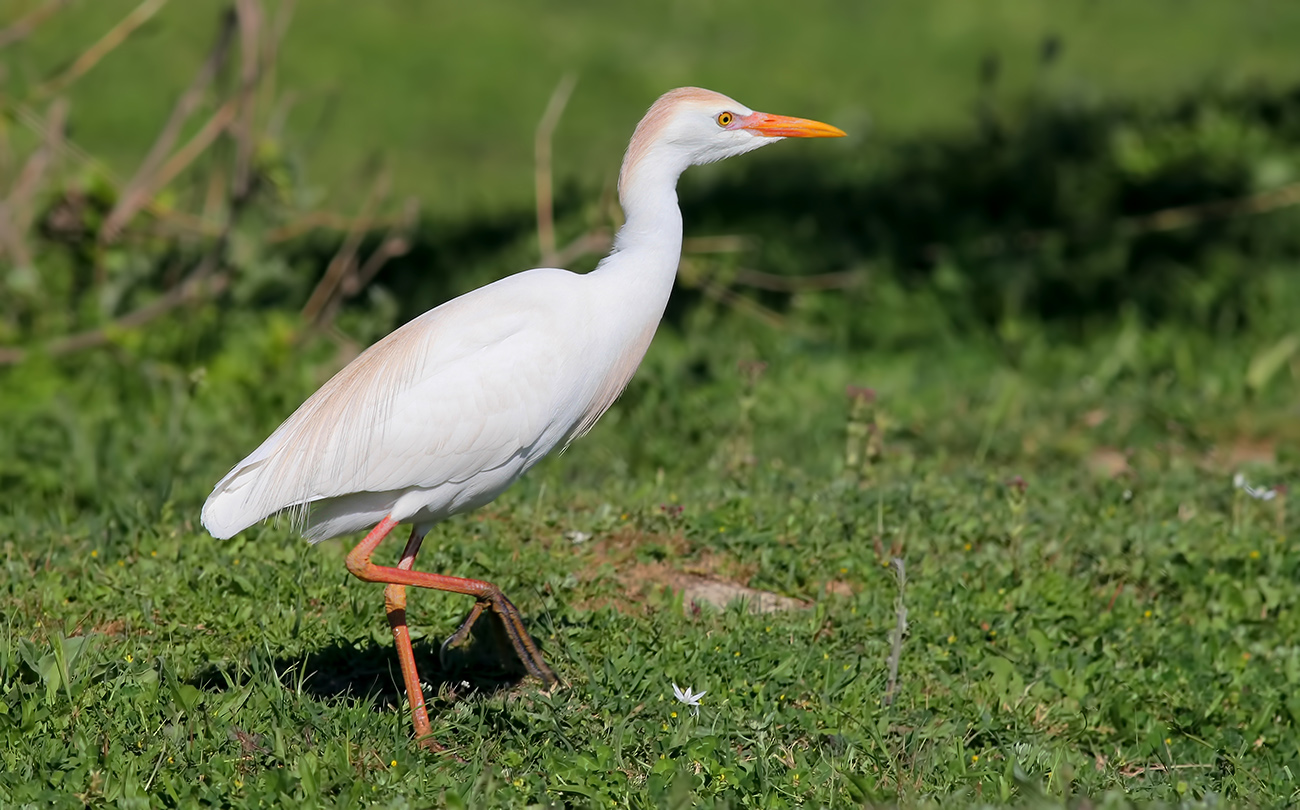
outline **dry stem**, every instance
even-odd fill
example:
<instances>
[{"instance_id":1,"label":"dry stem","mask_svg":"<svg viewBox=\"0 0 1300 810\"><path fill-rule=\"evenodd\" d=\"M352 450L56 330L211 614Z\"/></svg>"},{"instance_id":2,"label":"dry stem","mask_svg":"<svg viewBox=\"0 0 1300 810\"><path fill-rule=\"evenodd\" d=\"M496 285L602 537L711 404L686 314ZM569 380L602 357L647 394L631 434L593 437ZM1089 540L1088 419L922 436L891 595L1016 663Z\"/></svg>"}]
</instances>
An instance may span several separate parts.
<instances>
[{"instance_id":1,"label":"dry stem","mask_svg":"<svg viewBox=\"0 0 1300 810\"><path fill-rule=\"evenodd\" d=\"M553 202L553 181L551 160L552 150L552 136L576 84L576 76L570 73L563 76L554 89L535 132L535 185L539 247L543 265L557 266L556 239L554 229Z\"/></svg>"},{"instance_id":2,"label":"dry stem","mask_svg":"<svg viewBox=\"0 0 1300 810\"><path fill-rule=\"evenodd\" d=\"M168 119L142 163L123 191L117 203L106 218L100 231L100 242L109 243L116 240L122 229L165 183L159 183L159 167L171 151L182 127L201 103L205 92L225 62L234 38L237 16L228 12L222 19L217 39L208 56L189 86L176 102Z\"/></svg>"},{"instance_id":3,"label":"dry stem","mask_svg":"<svg viewBox=\"0 0 1300 810\"><path fill-rule=\"evenodd\" d=\"M892 635L891 653L887 661L888 679L885 693L882 699L882 706L891 706L896 696L897 681L901 658L903 639L907 629L907 610L904 600L906 580L905 564L902 558L895 557L892 561L898 586L898 594L895 601L896 615L896 625Z\"/></svg>"},{"instance_id":4,"label":"dry stem","mask_svg":"<svg viewBox=\"0 0 1300 810\"><path fill-rule=\"evenodd\" d=\"M166 4L168 0L144 0L144 1L77 58L63 73L40 86L35 92L35 97L42 97L58 93L90 70L109 53L123 43L133 32L150 19Z\"/></svg>"},{"instance_id":5,"label":"dry stem","mask_svg":"<svg viewBox=\"0 0 1300 810\"><path fill-rule=\"evenodd\" d=\"M388 185L388 173L384 171L379 173L363 201L360 211L352 223L340 247L300 313L304 319L318 325L324 325L323 314L339 290L344 279L355 267L356 255L362 241L372 225L373 212L379 201L387 195Z\"/></svg>"},{"instance_id":6,"label":"dry stem","mask_svg":"<svg viewBox=\"0 0 1300 810\"><path fill-rule=\"evenodd\" d=\"M36 28L63 8L70 4L71 0L48 0L45 4L39 6L7 27L0 31L0 48L16 43L30 35Z\"/></svg>"}]
</instances>

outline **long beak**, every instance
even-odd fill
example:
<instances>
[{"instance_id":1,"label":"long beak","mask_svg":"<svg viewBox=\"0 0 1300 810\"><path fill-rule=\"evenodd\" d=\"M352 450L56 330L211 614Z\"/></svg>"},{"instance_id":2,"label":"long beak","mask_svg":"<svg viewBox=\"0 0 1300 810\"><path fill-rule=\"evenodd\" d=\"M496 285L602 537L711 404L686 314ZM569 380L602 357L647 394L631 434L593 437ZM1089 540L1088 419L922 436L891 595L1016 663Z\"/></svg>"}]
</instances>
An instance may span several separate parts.
<instances>
[{"instance_id":1,"label":"long beak","mask_svg":"<svg viewBox=\"0 0 1300 810\"><path fill-rule=\"evenodd\" d=\"M741 119L741 127L767 137L842 137L847 134L838 128L828 124L811 120L759 112L755 112L751 115Z\"/></svg>"}]
</instances>

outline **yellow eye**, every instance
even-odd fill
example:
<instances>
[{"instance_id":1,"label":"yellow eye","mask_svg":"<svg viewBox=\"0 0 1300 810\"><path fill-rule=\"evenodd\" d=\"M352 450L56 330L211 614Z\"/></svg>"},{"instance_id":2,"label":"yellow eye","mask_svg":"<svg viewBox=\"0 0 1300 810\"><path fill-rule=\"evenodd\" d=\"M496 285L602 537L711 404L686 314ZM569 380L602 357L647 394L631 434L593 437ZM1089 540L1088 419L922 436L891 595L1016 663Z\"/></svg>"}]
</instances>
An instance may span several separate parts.
<instances>
[{"instance_id":1,"label":"yellow eye","mask_svg":"<svg viewBox=\"0 0 1300 810\"><path fill-rule=\"evenodd\" d=\"M719 126L726 127L734 120L733 114L729 112L723 112L718 115L716 120Z\"/></svg>"}]
</instances>

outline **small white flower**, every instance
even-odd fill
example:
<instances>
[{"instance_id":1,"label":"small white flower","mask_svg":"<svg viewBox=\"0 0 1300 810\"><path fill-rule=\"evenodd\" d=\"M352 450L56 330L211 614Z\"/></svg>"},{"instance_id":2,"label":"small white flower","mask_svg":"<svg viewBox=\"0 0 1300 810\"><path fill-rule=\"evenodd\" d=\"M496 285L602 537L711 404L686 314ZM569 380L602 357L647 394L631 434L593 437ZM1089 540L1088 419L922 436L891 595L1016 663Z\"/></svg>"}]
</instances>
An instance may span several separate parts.
<instances>
[{"instance_id":1,"label":"small white flower","mask_svg":"<svg viewBox=\"0 0 1300 810\"><path fill-rule=\"evenodd\" d=\"M1246 480L1243 474L1237 473L1233 479L1234 486L1242 490L1248 495L1253 498L1266 501L1271 500L1276 497L1277 493L1276 489L1272 488L1262 487L1257 488L1250 485Z\"/></svg>"},{"instance_id":2,"label":"small white flower","mask_svg":"<svg viewBox=\"0 0 1300 810\"><path fill-rule=\"evenodd\" d=\"M699 712L700 700L708 692L702 691L695 693L689 686L684 690L672 682L672 689L677 700L683 704L692 707L694 716L698 716Z\"/></svg>"}]
</instances>

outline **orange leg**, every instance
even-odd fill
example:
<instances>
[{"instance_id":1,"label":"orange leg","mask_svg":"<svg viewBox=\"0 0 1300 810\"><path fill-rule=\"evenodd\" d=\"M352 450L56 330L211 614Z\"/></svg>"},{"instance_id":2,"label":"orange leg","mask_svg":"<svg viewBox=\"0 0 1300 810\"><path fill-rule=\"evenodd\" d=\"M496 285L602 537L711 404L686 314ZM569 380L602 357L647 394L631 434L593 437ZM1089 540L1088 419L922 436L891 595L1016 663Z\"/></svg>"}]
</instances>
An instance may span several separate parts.
<instances>
[{"instance_id":1,"label":"orange leg","mask_svg":"<svg viewBox=\"0 0 1300 810\"><path fill-rule=\"evenodd\" d=\"M410 705L416 740L428 739L431 732L423 691L416 666L406 619L406 586L397 584L389 584L385 589L385 603L388 616ZM414 526L412 532L398 565L401 570L410 570L419 551L425 532ZM430 744L439 748L438 744L430 739Z\"/></svg>"},{"instance_id":2,"label":"orange leg","mask_svg":"<svg viewBox=\"0 0 1300 810\"><path fill-rule=\"evenodd\" d=\"M349 571L363 581L386 583L385 598L411 707L417 738L431 732L406 623L405 608L405 586L423 587L475 596L477 601L468 618L444 645L459 643L468 637L474 623L487 607L497 614L521 661L529 673L549 685L559 681L543 658L535 643L525 630L518 610L495 585L482 581L411 570L423 538L418 529L414 530L397 567L380 566L371 562L372 553L399 522L389 517L383 520L347 555L346 564Z\"/></svg>"}]
</instances>

